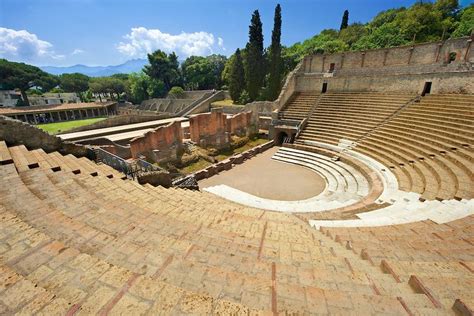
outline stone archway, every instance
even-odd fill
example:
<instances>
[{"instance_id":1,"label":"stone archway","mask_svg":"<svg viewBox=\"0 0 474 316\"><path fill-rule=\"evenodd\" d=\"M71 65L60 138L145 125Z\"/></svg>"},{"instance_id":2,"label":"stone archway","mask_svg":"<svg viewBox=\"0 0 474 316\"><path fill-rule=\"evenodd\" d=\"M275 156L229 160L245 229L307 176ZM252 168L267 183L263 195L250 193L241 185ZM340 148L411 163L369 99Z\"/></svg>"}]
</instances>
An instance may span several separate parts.
<instances>
[{"instance_id":1,"label":"stone archway","mask_svg":"<svg viewBox=\"0 0 474 316\"><path fill-rule=\"evenodd\" d=\"M282 145L285 139L289 136L287 132L282 131L281 130L278 134L276 139L277 145Z\"/></svg>"}]
</instances>

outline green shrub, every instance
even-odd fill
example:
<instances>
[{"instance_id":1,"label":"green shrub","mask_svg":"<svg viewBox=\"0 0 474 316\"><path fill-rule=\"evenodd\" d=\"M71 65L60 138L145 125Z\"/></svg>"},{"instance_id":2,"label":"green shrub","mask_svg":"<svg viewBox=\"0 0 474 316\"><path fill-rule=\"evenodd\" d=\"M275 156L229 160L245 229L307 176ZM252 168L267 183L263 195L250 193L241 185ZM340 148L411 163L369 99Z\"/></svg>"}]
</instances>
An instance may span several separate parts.
<instances>
[{"instance_id":1,"label":"green shrub","mask_svg":"<svg viewBox=\"0 0 474 316\"><path fill-rule=\"evenodd\" d=\"M244 90L241 95L238 101L239 104L244 105L250 102L251 100L249 95L247 91L245 90Z\"/></svg>"},{"instance_id":2,"label":"green shrub","mask_svg":"<svg viewBox=\"0 0 474 316\"><path fill-rule=\"evenodd\" d=\"M172 97L180 98L184 95L184 91L182 87L177 86L173 86L168 93L169 96L174 96Z\"/></svg>"}]
</instances>

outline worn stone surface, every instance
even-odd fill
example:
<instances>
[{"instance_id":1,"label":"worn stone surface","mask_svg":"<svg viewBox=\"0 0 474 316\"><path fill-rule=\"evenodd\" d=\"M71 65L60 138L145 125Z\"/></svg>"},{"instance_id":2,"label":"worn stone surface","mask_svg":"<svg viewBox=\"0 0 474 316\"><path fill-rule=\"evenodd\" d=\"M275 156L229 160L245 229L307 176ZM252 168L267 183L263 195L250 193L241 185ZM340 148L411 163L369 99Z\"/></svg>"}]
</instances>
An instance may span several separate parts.
<instances>
[{"instance_id":1,"label":"worn stone surface","mask_svg":"<svg viewBox=\"0 0 474 316\"><path fill-rule=\"evenodd\" d=\"M142 172L137 175L137 181L141 184L145 184L147 183L154 186L162 186L166 188L170 187L172 183L171 175L166 171L150 171L146 172Z\"/></svg>"},{"instance_id":2,"label":"worn stone surface","mask_svg":"<svg viewBox=\"0 0 474 316\"><path fill-rule=\"evenodd\" d=\"M34 149L41 148L47 152L56 151L60 151L67 154L72 154L78 157L87 156L87 150L84 146L71 143L63 142L58 137L51 135L32 125L0 115L0 139L5 141L8 145L18 145L22 144L29 148Z\"/></svg>"},{"instance_id":3,"label":"worn stone surface","mask_svg":"<svg viewBox=\"0 0 474 316\"><path fill-rule=\"evenodd\" d=\"M456 39L450 39L443 42L437 42L383 49L369 50L362 52L346 52L327 55L314 55L305 57L301 69L294 74L295 91L321 91L323 82L328 84L328 91L358 91L391 92L398 91L406 93L421 93L425 82L432 82L431 93L463 93L470 94L474 93L474 83L469 79L473 77L471 64L474 57L472 46L472 38L464 37ZM457 58L450 63L449 58L450 53L454 53ZM331 67L334 67L334 72L329 72Z\"/></svg>"},{"instance_id":4,"label":"worn stone surface","mask_svg":"<svg viewBox=\"0 0 474 316\"><path fill-rule=\"evenodd\" d=\"M130 141L130 151L133 158L138 158L142 155L154 161L158 162L165 159L176 159L178 152L182 147L183 133L181 126L181 122L176 121L165 126L161 126L151 131L144 134L143 136L135 138Z\"/></svg>"},{"instance_id":5,"label":"worn stone surface","mask_svg":"<svg viewBox=\"0 0 474 316\"><path fill-rule=\"evenodd\" d=\"M254 131L252 127L252 112L248 111L239 113L229 117L221 111L223 110L218 108L208 113L193 115L190 118L190 136L192 141L204 147L210 146L220 148L229 146L230 138L231 135L245 136Z\"/></svg>"}]
</instances>

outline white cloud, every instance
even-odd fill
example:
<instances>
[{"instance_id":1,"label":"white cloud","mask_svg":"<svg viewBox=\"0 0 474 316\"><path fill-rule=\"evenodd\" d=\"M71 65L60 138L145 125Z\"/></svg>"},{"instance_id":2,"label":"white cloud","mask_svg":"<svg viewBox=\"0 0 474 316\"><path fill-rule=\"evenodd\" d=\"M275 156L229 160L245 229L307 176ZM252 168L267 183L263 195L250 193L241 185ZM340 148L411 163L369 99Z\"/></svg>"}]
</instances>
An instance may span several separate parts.
<instances>
[{"instance_id":1,"label":"white cloud","mask_svg":"<svg viewBox=\"0 0 474 316\"><path fill-rule=\"evenodd\" d=\"M56 60L64 58L64 55L56 54L53 49L53 45L46 41L39 39L36 35L25 30L16 30L0 27L0 56L10 59L25 61L32 61L45 58L51 58Z\"/></svg>"},{"instance_id":2,"label":"white cloud","mask_svg":"<svg viewBox=\"0 0 474 316\"><path fill-rule=\"evenodd\" d=\"M85 51L81 49L77 49L77 48L70 54L72 55L76 55L84 53Z\"/></svg>"},{"instance_id":3,"label":"white cloud","mask_svg":"<svg viewBox=\"0 0 474 316\"><path fill-rule=\"evenodd\" d=\"M144 57L146 54L158 49L162 50L169 53L175 51L179 57L187 57L193 55L205 55L213 53L214 49L223 47L223 42L222 38L217 38L217 48L215 38L212 33L202 32L187 33L183 32L176 35L161 32L159 29L148 29L141 26L136 28L132 28L130 33L124 36L125 40L117 45L117 49L122 53L131 57Z\"/></svg>"},{"instance_id":4,"label":"white cloud","mask_svg":"<svg viewBox=\"0 0 474 316\"><path fill-rule=\"evenodd\" d=\"M218 46L224 51L226 51L226 48L224 46L224 42L222 38L220 37L218 37Z\"/></svg>"}]
</instances>

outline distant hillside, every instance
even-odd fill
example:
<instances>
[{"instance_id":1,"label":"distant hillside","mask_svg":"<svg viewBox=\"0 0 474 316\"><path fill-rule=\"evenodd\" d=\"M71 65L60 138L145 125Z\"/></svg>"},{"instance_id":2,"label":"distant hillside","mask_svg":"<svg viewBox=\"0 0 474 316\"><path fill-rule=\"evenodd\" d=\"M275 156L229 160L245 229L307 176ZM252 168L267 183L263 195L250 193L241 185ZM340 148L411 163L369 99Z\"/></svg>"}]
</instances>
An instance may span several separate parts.
<instances>
[{"instance_id":1,"label":"distant hillside","mask_svg":"<svg viewBox=\"0 0 474 316\"><path fill-rule=\"evenodd\" d=\"M474 28L474 3L464 7L459 6L458 0L437 0L435 1L416 1L411 7L401 7L379 12L372 20L364 24L355 22L339 29L326 29L311 38L288 47L284 47L282 54L287 63L286 71L293 69L297 62L307 55L315 53L324 53L329 54L346 51L357 51L393 47L418 43L437 41L444 39L461 37L470 35ZM336 25L338 21L334 21L332 25ZM349 13L349 22L351 17Z\"/></svg>"},{"instance_id":2,"label":"distant hillside","mask_svg":"<svg viewBox=\"0 0 474 316\"><path fill-rule=\"evenodd\" d=\"M108 76L119 73L125 73L138 72L149 62L145 59L134 59L126 62L122 64L113 66L88 66L79 64L77 65L66 67L46 66L40 67L42 70L51 74L58 75L65 73L81 73L93 77Z\"/></svg>"}]
</instances>

